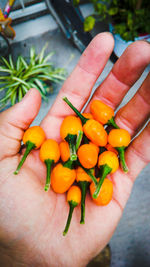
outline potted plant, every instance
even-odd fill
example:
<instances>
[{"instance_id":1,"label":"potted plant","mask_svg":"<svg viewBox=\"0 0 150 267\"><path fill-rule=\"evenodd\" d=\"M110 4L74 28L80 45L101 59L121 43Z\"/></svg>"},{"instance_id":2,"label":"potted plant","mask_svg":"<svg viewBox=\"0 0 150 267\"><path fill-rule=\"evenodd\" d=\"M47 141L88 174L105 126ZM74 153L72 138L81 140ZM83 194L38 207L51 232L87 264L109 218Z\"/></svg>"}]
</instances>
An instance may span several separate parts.
<instances>
[{"instance_id":1,"label":"potted plant","mask_svg":"<svg viewBox=\"0 0 150 267\"><path fill-rule=\"evenodd\" d=\"M109 29L111 33L113 33L115 41L115 45L114 50L115 54L119 57L130 43L136 40L143 39L150 41L150 0L119 0L121 1L113 0L101 0L103 1L95 0L89 0L93 4L94 10L94 14L91 15L85 18L84 25L84 31L88 31L92 30L94 26L96 21L108 20L109 24Z\"/></svg>"},{"instance_id":2,"label":"potted plant","mask_svg":"<svg viewBox=\"0 0 150 267\"><path fill-rule=\"evenodd\" d=\"M56 68L51 61L48 60L53 56L53 51L45 56L44 54L48 44L46 44L43 48L39 54L36 54L35 48L31 46L29 57L27 60L22 56L18 56L16 62L13 61L11 55L9 55L9 58L0 57L0 110L6 107L10 102L12 106L17 102L21 101L21 100L30 88L36 88L40 93L43 99L47 101L47 94L51 92L53 83L58 83L65 80L66 76L66 72L64 68Z\"/></svg>"}]
</instances>

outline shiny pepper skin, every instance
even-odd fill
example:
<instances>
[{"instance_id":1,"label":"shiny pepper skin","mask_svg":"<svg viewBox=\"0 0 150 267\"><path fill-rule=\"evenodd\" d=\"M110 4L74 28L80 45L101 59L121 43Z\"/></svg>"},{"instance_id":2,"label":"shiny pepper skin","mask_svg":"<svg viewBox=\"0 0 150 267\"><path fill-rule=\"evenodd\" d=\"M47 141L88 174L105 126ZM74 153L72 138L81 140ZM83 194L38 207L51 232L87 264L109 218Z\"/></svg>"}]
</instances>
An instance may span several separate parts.
<instances>
[{"instance_id":1,"label":"shiny pepper skin","mask_svg":"<svg viewBox=\"0 0 150 267\"><path fill-rule=\"evenodd\" d=\"M95 120L91 119L89 119L83 126L83 130L85 134L88 138L89 139L95 144L98 146L105 146L107 143L107 133L104 128L102 124L101 124Z\"/></svg>"},{"instance_id":2,"label":"shiny pepper skin","mask_svg":"<svg viewBox=\"0 0 150 267\"><path fill-rule=\"evenodd\" d=\"M52 171L51 176L51 185L54 192L59 193L61 194L66 192L74 182L76 178L76 171L74 169L70 169L66 167L65 167L60 163L58 163L54 168Z\"/></svg>"}]
</instances>

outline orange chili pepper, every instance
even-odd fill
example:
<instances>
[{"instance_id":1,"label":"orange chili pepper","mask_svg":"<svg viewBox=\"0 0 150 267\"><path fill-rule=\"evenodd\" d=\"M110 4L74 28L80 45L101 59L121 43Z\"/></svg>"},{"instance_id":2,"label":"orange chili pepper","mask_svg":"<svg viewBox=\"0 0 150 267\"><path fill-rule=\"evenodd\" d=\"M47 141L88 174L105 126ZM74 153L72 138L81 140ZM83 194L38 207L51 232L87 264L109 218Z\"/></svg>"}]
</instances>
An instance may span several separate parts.
<instances>
[{"instance_id":1,"label":"orange chili pepper","mask_svg":"<svg viewBox=\"0 0 150 267\"><path fill-rule=\"evenodd\" d=\"M60 156L60 152L58 143L54 140L50 139L47 139L42 145L40 149L40 154L39 154L41 161L42 161L46 164L47 170L46 182L45 187L45 191L48 191L50 187L50 176L52 164L57 162L59 160Z\"/></svg>"},{"instance_id":2,"label":"orange chili pepper","mask_svg":"<svg viewBox=\"0 0 150 267\"><path fill-rule=\"evenodd\" d=\"M106 151L99 155L98 163L98 167L100 168L101 175L101 179L100 179L95 191L93 195L93 198L97 198L99 194L100 190L101 187L104 181L105 177L109 174L111 174L115 172L119 167L119 161L117 156L114 152L110 151Z\"/></svg>"},{"instance_id":3,"label":"orange chili pepper","mask_svg":"<svg viewBox=\"0 0 150 267\"><path fill-rule=\"evenodd\" d=\"M109 106L103 103L102 101L98 100L93 100L90 105L90 110L95 120L99 121L100 123L105 124L111 125L115 128L119 128L117 124L115 123L114 118L114 110Z\"/></svg>"},{"instance_id":4,"label":"orange chili pepper","mask_svg":"<svg viewBox=\"0 0 150 267\"><path fill-rule=\"evenodd\" d=\"M79 118L78 118L74 116L68 116L66 117L65 117L61 125L60 130L60 134L63 140L67 141L69 145L70 151L70 159L73 161L77 159L76 150L76 144L81 142L82 141L77 138L82 139L82 132L83 134L82 124Z\"/></svg>"},{"instance_id":5,"label":"orange chili pepper","mask_svg":"<svg viewBox=\"0 0 150 267\"><path fill-rule=\"evenodd\" d=\"M62 141L59 145L60 151L60 155L63 162L65 162L69 160L70 156L69 144L65 141Z\"/></svg>"},{"instance_id":6,"label":"orange chili pepper","mask_svg":"<svg viewBox=\"0 0 150 267\"><path fill-rule=\"evenodd\" d=\"M131 137L128 131L124 129L115 129L111 130L108 136L108 140L109 144L113 146L119 153L119 155L122 167L124 172L128 172L128 168L125 161L125 147L126 147L130 144L131 138Z\"/></svg>"},{"instance_id":7,"label":"orange chili pepper","mask_svg":"<svg viewBox=\"0 0 150 267\"><path fill-rule=\"evenodd\" d=\"M107 143L107 133L104 128L102 124L101 124L97 121L93 119L89 119L84 117L72 104L65 96L63 99L70 107L71 107L81 120L81 121L83 125L83 131L88 138L95 144L99 146L105 146Z\"/></svg>"},{"instance_id":8,"label":"orange chili pepper","mask_svg":"<svg viewBox=\"0 0 150 267\"><path fill-rule=\"evenodd\" d=\"M37 149L41 146L45 139L45 134L43 130L40 126L33 126L29 128L25 131L25 132L23 136L23 142L26 146L26 149L24 154L20 162L17 167L16 172L15 170L14 174L18 174L19 171L26 159L29 154L33 149Z\"/></svg>"},{"instance_id":9,"label":"orange chili pepper","mask_svg":"<svg viewBox=\"0 0 150 267\"><path fill-rule=\"evenodd\" d=\"M82 114L85 118L92 119L93 119L93 115L90 113L82 113Z\"/></svg>"},{"instance_id":10,"label":"orange chili pepper","mask_svg":"<svg viewBox=\"0 0 150 267\"><path fill-rule=\"evenodd\" d=\"M69 212L68 218L67 221L65 228L65 229L63 232L64 237L67 233L70 225L70 224L72 217L73 211L76 206L80 204L81 200L81 191L79 187L77 186L72 186L67 193L67 202L68 202L70 207Z\"/></svg>"},{"instance_id":11,"label":"orange chili pepper","mask_svg":"<svg viewBox=\"0 0 150 267\"><path fill-rule=\"evenodd\" d=\"M118 151L112 146L109 144L108 143L105 147L108 151L112 151L113 152L117 154L115 155L118 155Z\"/></svg>"},{"instance_id":12,"label":"orange chili pepper","mask_svg":"<svg viewBox=\"0 0 150 267\"><path fill-rule=\"evenodd\" d=\"M78 158L81 164L84 168L89 169L93 168L97 164L98 156L98 151L96 146L91 143L87 144L84 144L80 146L77 152Z\"/></svg>"},{"instance_id":13,"label":"orange chili pepper","mask_svg":"<svg viewBox=\"0 0 150 267\"><path fill-rule=\"evenodd\" d=\"M81 217L80 224L84 224L85 222L85 201L87 190L89 186L92 181L92 180L88 174L84 171L84 169L79 166L76 171L77 173L76 181L77 181L80 187L81 191ZM94 172L94 169L91 170Z\"/></svg>"},{"instance_id":14,"label":"orange chili pepper","mask_svg":"<svg viewBox=\"0 0 150 267\"><path fill-rule=\"evenodd\" d=\"M94 145L94 147L96 148L98 155L100 151L100 150L98 146L91 142L88 143L93 145Z\"/></svg>"},{"instance_id":15,"label":"orange chili pepper","mask_svg":"<svg viewBox=\"0 0 150 267\"><path fill-rule=\"evenodd\" d=\"M66 162L62 164L63 163L58 163L53 169L51 175L51 185L54 192L59 193L61 194L66 192L74 182L76 178L76 172L73 168L72 163L70 160Z\"/></svg>"},{"instance_id":16,"label":"orange chili pepper","mask_svg":"<svg viewBox=\"0 0 150 267\"><path fill-rule=\"evenodd\" d=\"M105 178L105 179L100 190L99 196L95 199L94 197L93 199L93 195L94 193L96 188L94 183L92 182L90 186L90 193L93 200L96 204L102 206L106 205L111 201L113 193L113 185L111 181L107 178ZM98 181L100 180L99 178Z\"/></svg>"},{"instance_id":17,"label":"orange chili pepper","mask_svg":"<svg viewBox=\"0 0 150 267\"><path fill-rule=\"evenodd\" d=\"M82 167L78 166L76 170L76 180L77 182L82 181L86 181L90 183L92 182L92 180L90 176ZM94 176L95 171L96 170L92 169L91 170Z\"/></svg>"}]
</instances>

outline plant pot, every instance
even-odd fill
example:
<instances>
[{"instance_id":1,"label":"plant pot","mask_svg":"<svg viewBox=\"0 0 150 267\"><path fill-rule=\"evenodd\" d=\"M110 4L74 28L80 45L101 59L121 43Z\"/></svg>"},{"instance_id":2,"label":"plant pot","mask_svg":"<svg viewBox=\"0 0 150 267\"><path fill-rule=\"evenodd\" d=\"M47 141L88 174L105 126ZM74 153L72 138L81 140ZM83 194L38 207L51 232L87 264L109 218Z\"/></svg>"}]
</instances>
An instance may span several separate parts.
<instances>
[{"instance_id":1,"label":"plant pot","mask_svg":"<svg viewBox=\"0 0 150 267\"><path fill-rule=\"evenodd\" d=\"M115 34L114 32L114 28L112 24L109 24L109 31L113 34L115 42L114 51L115 55L119 58L127 47L134 41L125 41L125 40L121 38L120 34ZM141 35L139 37L135 38L135 41L140 40L145 40L149 42L150 42L150 34L145 34Z\"/></svg>"}]
</instances>

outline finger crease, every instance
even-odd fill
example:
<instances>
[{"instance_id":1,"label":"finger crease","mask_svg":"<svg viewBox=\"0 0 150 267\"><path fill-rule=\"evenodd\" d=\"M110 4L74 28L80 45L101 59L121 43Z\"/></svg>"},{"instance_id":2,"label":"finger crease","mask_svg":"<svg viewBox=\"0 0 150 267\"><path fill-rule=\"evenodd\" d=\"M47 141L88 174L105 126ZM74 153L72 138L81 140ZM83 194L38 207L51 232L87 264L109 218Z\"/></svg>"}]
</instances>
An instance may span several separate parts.
<instances>
[{"instance_id":1,"label":"finger crease","mask_svg":"<svg viewBox=\"0 0 150 267\"><path fill-rule=\"evenodd\" d=\"M120 80L119 77L117 77L114 71L114 68L112 68L111 72L115 78L118 82L125 86L129 86L128 87L132 86L132 84L125 83L125 82Z\"/></svg>"},{"instance_id":2,"label":"finger crease","mask_svg":"<svg viewBox=\"0 0 150 267\"><path fill-rule=\"evenodd\" d=\"M91 74L89 75L93 76L97 79L98 78L96 73L93 73L89 71L82 67L83 66L79 63L78 62L78 67L82 70L88 74Z\"/></svg>"},{"instance_id":3,"label":"finger crease","mask_svg":"<svg viewBox=\"0 0 150 267\"><path fill-rule=\"evenodd\" d=\"M150 102L149 104L148 102L150 98L148 98L150 97L146 98L141 94L140 89L137 93L138 96L139 94L139 96L144 103L144 105L146 105L150 106Z\"/></svg>"},{"instance_id":4,"label":"finger crease","mask_svg":"<svg viewBox=\"0 0 150 267\"><path fill-rule=\"evenodd\" d=\"M24 128L22 125L22 127L18 126L12 122L10 121L9 120L8 124L24 132L24 130L28 128L28 123L25 122L24 124Z\"/></svg>"},{"instance_id":5,"label":"finger crease","mask_svg":"<svg viewBox=\"0 0 150 267\"><path fill-rule=\"evenodd\" d=\"M124 117L123 116L118 114L117 116L117 120L116 120L118 125L120 126L124 125L123 126L125 125L125 129L126 127L128 131L129 129L129 131L133 136L135 129L132 124L131 124L129 120L128 120Z\"/></svg>"},{"instance_id":6,"label":"finger crease","mask_svg":"<svg viewBox=\"0 0 150 267\"><path fill-rule=\"evenodd\" d=\"M122 214L123 212L123 208L120 202L113 196L112 195L112 199L117 205L120 209L121 211Z\"/></svg>"},{"instance_id":7,"label":"finger crease","mask_svg":"<svg viewBox=\"0 0 150 267\"><path fill-rule=\"evenodd\" d=\"M68 93L68 87L67 89L64 85L61 90L61 92L65 93L66 94L72 96L70 97L76 96L80 98L81 101L81 98L84 103L88 98L88 96L86 97L85 98L82 94L82 89L79 93L78 89L76 92L76 90L72 90L71 92L71 89ZM59 94L58 96L60 97Z\"/></svg>"},{"instance_id":8,"label":"finger crease","mask_svg":"<svg viewBox=\"0 0 150 267\"><path fill-rule=\"evenodd\" d=\"M5 132L3 133L4 132L0 132L0 135L3 137L16 141L20 142L20 139L7 135Z\"/></svg>"}]
</instances>

